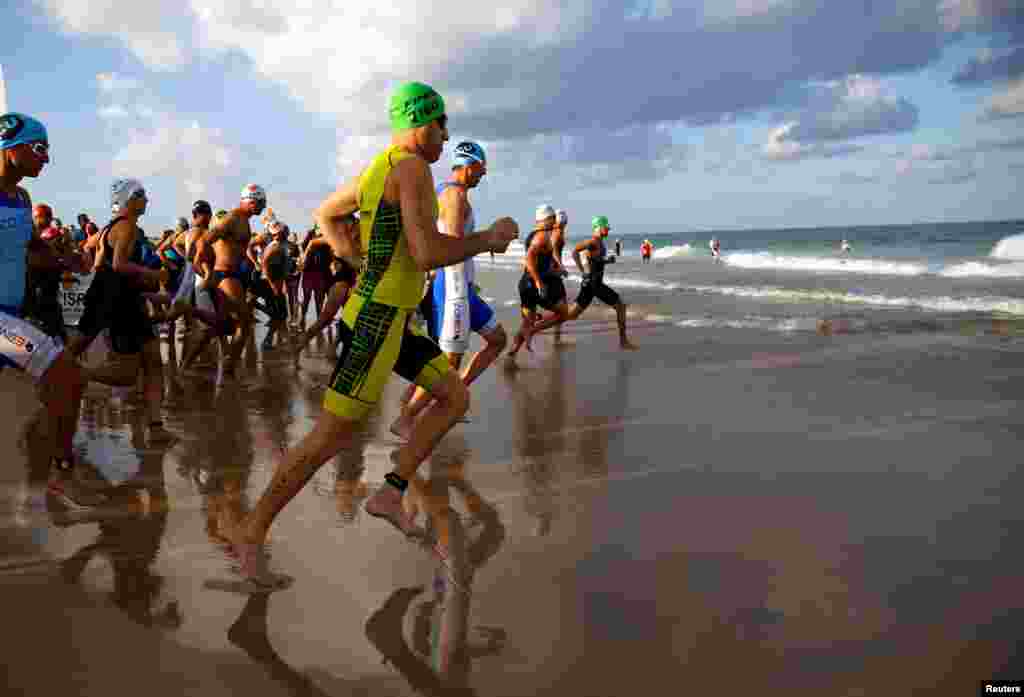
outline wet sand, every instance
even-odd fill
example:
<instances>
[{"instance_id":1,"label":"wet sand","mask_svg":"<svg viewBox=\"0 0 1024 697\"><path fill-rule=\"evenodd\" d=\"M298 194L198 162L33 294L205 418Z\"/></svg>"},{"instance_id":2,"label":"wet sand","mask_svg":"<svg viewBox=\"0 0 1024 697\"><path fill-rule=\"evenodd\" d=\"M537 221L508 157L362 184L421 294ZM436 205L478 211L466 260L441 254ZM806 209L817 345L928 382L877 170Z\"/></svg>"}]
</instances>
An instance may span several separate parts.
<instances>
[{"instance_id":1,"label":"wet sand","mask_svg":"<svg viewBox=\"0 0 1024 697\"><path fill-rule=\"evenodd\" d=\"M555 351L544 337L515 371L491 370L473 387L472 422L456 428L438 447L433 471L457 475L451 501L465 514L471 500L493 506L494 518L466 515L466 529L486 539L464 619L476 636L504 637L473 653L468 676L440 679L417 633L417 615L432 592L436 566L430 553L359 510L360 481L371 490L382 481L395 440L386 432L404 385L396 378L359 442L328 465L282 515L272 533L272 565L296 577L292 588L261 599L205 589L204 580L230 576L218 528L246 510L266 484L279 450L308 432L333 366L325 342L314 343L296 367L280 350L246 360L237 383L218 383L212 371L168 387L168 428L180 439L169 447L149 447L142 436L138 406L102 387L89 387L78 441L85 459L118 485L115 509L105 521L68 524L45 498L45 472L13 447L21 424L35 408L31 387L2 378L18 399L0 404L0 442L9 444L0 477L0 611L5 619L3 681L8 694L154 695L391 695L432 694L620 696L655 694L891 695L904 694L972 695L983 678L1021 677L1021 541L1020 406L1024 364L1020 339L929 330L825 337L740 330L694 331L638 320L633 333L641 352L619 352L612 317L602 309L566 330L573 346ZM502 307L501 318L514 332L515 315Z\"/></svg>"}]
</instances>

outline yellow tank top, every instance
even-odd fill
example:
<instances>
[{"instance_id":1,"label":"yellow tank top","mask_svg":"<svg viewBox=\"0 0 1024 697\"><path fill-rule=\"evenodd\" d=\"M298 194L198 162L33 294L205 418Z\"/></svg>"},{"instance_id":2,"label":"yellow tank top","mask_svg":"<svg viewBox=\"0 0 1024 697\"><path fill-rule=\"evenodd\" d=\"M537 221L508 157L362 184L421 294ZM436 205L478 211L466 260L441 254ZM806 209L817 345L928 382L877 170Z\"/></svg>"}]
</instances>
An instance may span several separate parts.
<instances>
[{"instance_id":1,"label":"yellow tank top","mask_svg":"<svg viewBox=\"0 0 1024 697\"><path fill-rule=\"evenodd\" d=\"M391 146L375 158L361 176L359 185L360 235L364 261L354 293L366 300L404 309L412 309L418 306L422 296L426 273L418 269L410 253L402 223L400 206L386 204L382 199L386 178L397 163L413 155L395 146ZM435 198L435 227L438 212Z\"/></svg>"}]
</instances>

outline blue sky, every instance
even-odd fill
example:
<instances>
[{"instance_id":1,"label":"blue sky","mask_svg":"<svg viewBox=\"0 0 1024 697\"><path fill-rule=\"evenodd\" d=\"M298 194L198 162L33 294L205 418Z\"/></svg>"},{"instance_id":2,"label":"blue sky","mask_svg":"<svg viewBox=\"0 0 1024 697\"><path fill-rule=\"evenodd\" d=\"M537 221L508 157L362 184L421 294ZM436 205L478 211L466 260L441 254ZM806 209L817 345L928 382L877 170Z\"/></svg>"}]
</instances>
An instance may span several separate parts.
<instances>
[{"instance_id":1,"label":"blue sky","mask_svg":"<svg viewBox=\"0 0 1024 697\"><path fill-rule=\"evenodd\" d=\"M448 101L453 140L479 139L490 152L490 174L473 196L482 220L508 214L528 226L534 207L547 201L568 211L573 222L608 214L621 234L701 229L799 227L1024 218L1020 181L1024 168L1024 10L1002 0L892 0L854 4L840 0L679 0L505 3L500 10L458 0L441 7L400 0L384 8L377 3L299 3L287 13L255 0L192 0L188 3L68 0L19 0L0 28L8 108L38 115L50 129L54 163L29 188L67 220L82 210L104 221L111 178L136 175L150 190L151 206L143 225L154 235L201 197L228 208L250 180L266 186L272 207L295 229L306 227L314 205L386 142L386 101L391 87L410 78L433 83Z\"/></svg>"}]
</instances>

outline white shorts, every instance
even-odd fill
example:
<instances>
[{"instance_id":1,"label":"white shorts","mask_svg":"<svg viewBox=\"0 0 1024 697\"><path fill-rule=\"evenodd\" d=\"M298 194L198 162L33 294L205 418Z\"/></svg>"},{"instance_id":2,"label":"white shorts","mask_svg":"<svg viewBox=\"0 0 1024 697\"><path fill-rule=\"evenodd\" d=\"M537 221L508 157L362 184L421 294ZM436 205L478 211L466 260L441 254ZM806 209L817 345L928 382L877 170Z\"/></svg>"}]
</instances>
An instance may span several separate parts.
<instances>
[{"instance_id":1,"label":"white shorts","mask_svg":"<svg viewBox=\"0 0 1024 697\"><path fill-rule=\"evenodd\" d=\"M28 374L38 381L65 349L59 340L49 336L30 322L0 311L0 369L7 367L14 367Z\"/></svg>"}]
</instances>

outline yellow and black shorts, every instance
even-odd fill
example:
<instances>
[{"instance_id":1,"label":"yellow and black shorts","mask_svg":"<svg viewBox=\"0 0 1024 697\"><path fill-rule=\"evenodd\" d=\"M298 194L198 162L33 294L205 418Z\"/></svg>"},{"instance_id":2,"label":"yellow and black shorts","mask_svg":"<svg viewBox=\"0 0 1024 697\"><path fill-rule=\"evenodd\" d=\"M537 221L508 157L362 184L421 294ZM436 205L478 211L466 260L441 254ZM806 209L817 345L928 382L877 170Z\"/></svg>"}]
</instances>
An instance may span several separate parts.
<instances>
[{"instance_id":1,"label":"yellow and black shorts","mask_svg":"<svg viewBox=\"0 0 1024 697\"><path fill-rule=\"evenodd\" d=\"M450 366L437 344L409 319L414 310L377 303L354 295L346 302L339 324L339 356L324 398L324 408L337 416L362 421L379 400L392 372L428 391L449 372Z\"/></svg>"}]
</instances>

